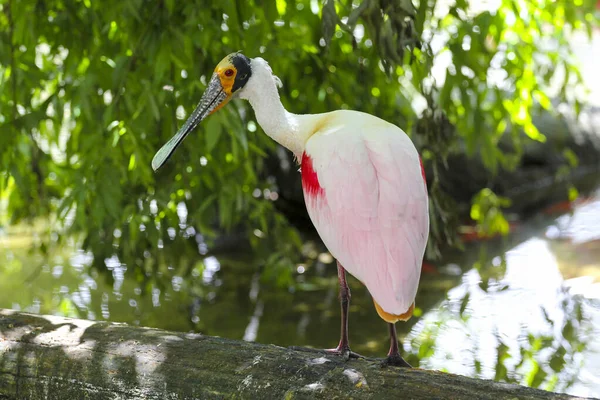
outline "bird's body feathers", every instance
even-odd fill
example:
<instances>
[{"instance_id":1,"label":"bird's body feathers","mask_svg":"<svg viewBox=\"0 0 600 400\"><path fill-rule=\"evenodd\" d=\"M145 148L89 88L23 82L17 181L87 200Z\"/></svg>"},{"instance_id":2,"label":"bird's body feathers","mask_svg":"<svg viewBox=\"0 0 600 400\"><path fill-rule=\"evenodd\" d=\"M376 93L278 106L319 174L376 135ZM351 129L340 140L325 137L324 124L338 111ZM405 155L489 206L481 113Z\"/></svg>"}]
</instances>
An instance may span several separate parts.
<instances>
[{"instance_id":1,"label":"bird's body feathers","mask_svg":"<svg viewBox=\"0 0 600 400\"><path fill-rule=\"evenodd\" d=\"M399 128L371 115L352 111L338 111L331 113L312 116L317 121L315 131L307 140L301 162L302 178L305 200L310 217L327 248L345 269L365 284L375 301L387 313L400 316L410 310L415 299L428 232L428 199L419 156L408 136Z\"/></svg>"},{"instance_id":2,"label":"bird's body feathers","mask_svg":"<svg viewBox=\"0 0 600 400\"><path fill-rule=\"evenodd\" d=\"M236 95L249 101L254 109L258 122L267 135L293 152L301 164L303 189L309 215L327 248L345 269L364 283L375 300L378 314L389 323L410 317L418 285L423 257L428 235L428 200L422 165L416 149L408 137L400 128L374 116L359 112L343 110L314 115L298 115L286 111L280 99L277 87L281 85L266 61L259 57L250 59L239 53L233 53L222 60L217 66L197 107L174 137L159 150L151 163L155 171L164 164L187 135L205 118L220 108ZM395 342L395 330L391 335Z\"/></svg>"}]
</instances>

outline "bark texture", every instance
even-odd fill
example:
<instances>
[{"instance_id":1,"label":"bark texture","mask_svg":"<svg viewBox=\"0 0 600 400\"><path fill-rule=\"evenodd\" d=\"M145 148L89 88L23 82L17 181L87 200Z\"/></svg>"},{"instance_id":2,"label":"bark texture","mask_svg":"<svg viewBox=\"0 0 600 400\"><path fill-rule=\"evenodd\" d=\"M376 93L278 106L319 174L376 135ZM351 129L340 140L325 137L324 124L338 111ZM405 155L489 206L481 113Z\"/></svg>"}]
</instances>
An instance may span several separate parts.
<instances>
[{"instance_id":1,"label":"bark texture","mask_svg":"<svg viewBox=\"0 0 600 400\"><path fill-rule=\"evenodd\" d=\"M346 360L309 349L292 349L193 334L178 333L118 324L21 313L0 309L0 399L221 399L225 398L248 399L451 399L574 399L574 397L519 386L469 378L433 371L414 369L382 368L376 359Z\"/></svg>"}]
</instances>

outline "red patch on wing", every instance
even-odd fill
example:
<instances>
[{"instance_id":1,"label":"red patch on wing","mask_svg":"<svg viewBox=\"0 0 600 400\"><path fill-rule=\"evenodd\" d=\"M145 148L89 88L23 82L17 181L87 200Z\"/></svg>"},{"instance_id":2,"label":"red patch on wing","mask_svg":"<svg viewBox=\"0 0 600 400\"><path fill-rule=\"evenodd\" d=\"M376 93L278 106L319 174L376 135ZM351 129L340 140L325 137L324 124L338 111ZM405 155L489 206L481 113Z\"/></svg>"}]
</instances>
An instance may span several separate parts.
<instances>
[{"instance_id":1,"label":"red patch on wing","mask_svg":"<svg viewBox=\"0 0 600 400\"><path fill-rule=\"evenodd\" d=\"M323 189L320 185L317 173L314 171L312 159L309 155L304 152L302 156L301 167L301 173L302 185L305 193L311 196L318 196L323 194Z\"/></svg>"},{"instance_id":2,"label":"red patch on wing","mask_svg":"<svg viewBox=\"0 0 600 400\"><path fill-rule=\"evenodd\" d=\"M425 186L427 187L426 175L423 163L421 157L419 157L420 164L422 176Z\"/></svg>"}]
</instances>

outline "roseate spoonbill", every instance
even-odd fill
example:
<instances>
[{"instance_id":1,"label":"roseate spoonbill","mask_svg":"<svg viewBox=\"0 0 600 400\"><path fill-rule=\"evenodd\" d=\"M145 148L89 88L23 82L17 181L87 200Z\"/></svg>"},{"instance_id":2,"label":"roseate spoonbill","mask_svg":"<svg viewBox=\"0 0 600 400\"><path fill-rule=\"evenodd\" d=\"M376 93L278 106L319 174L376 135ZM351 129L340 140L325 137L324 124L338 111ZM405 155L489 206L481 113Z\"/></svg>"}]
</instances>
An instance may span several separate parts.
<instances>
[{"instance_id":1,"label":"roseate spoonbill","mask_svg":"<svg viewBox=\"0 0 600 400\"><path fill-rule=\"evenodd\" d=\"M234 96L248 100L253 108L258 122L267 135L294 153L301 166L301 177L304 196L309 215L325 245L337 261L342 316L341 337L338 347L328 351L348 357L358 357L350 350L348 338L348 312L350 293L346 280L346 270L360 280L367 288L372 296L376 310L381 318L388 323L391 343L386 363L393 365L410 366L399 353L395 322L408 320L412 315L429 228L428 199L424 170L418 153L408 136L398 127L374 116L362 112L343 110L314 115L298 115L285 111L277 91L281 83L263 58L250 59L238 52L228 55L218 64L198 105L178 132L156 153L151 165L155 171L163 165L186 136L207 116L218 110Z\"/></svg>"}]
</instances>

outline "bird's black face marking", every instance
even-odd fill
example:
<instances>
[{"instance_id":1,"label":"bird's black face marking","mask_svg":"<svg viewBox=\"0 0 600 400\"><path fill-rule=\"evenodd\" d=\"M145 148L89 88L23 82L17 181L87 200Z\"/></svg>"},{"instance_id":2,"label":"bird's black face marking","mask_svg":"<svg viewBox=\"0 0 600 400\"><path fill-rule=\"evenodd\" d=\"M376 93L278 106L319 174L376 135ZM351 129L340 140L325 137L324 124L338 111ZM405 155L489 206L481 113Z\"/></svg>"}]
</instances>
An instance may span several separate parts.
<instances>
[{"instance_id":1,"label":"bird's black face marking","mask_svg":"<svg viewBox=\"0 0 600 400\"><path fill-rule=\"evenodd\" d=\"M234 53L231 58L231 62L234 66L236 68L237 72L234 83L232 87L231 92L233 93L245 86L252 74L250 59L244 55L240 53Z\"/></svg>"}]
</instances>

